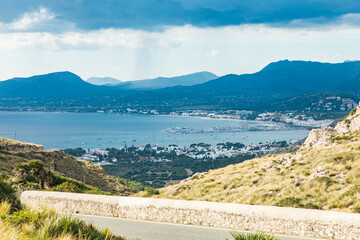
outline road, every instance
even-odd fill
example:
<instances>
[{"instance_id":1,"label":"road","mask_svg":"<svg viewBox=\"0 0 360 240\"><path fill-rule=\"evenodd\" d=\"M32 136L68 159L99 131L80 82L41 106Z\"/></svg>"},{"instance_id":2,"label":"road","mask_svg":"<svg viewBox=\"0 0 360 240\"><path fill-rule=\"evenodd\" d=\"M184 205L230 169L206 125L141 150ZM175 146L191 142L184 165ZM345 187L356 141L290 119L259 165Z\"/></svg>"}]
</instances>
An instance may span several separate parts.
<instances>
[{"instance_id":1,"label":"road","mask_svg":"<svg viewBox=\"0 0 360 240\"><path fill-rule=\"evenodd\" d=\"M129 239L154 240L218 240L233 239L230 234L231 230L227 229L213 228L190 225L186 225L166 223L132 220L117 218L88 215L77 214L73 214L73 216L83 220L88 223L90 223L99 228L108 228L117 235L123 236ZM313 238L308 238L294 237L282 235L274 235L280 240L316 240Z\"/></svg>"}]
</instances>

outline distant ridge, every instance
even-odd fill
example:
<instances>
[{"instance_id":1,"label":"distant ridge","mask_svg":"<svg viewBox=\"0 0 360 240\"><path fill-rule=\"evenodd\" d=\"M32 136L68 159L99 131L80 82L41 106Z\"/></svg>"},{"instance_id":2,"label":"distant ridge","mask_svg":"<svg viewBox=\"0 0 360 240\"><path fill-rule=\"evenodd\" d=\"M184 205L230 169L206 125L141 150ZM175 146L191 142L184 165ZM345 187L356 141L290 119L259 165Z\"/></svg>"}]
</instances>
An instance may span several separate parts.
<instances>
[{"instance_id":1,"label":"distant ridge","mask_svg":"<svg viewBox=\"0 0 360 240\"><path fill-rule=\"evenodd\" d=\"M360 87L355 86L351 87L358 79L360 72L360 61L337 63L336 64L304 61L291 61L285 60L271 63L260 71L252 74L247 74L237 75L232 73L204 83L192 86L178 86L170 88L160 89L147 94L136 94L132 97L138 101L144 100L144 102L153 99L160 101L179 104L175 106L180 107L181 100L186 103L182 106L189 106L193 105L202 106L232 107L233 108L252 109L270 101L281 99L313 92L339 92L344 93L353 92L360 93Z\"/></svg>"},{"instance_id":2,"label":"distant ridge","mask_svg":"<svg viewBox=\"0 0 360 240\"><path fill-rule=\"evenodd\" d=\"M281 104L281 110L293 110L294 102L290 98L298 96L296 102L304 104L319 100L325 93L340 94L352 94L347 96L356 102L360 92L360 61L349 61L341 63L326 63L306 61L295 61L284 60L271 63L258 72L251 74L244 74L240 75L230 74L220 77L208 72L201 72L170 78L160 78L125 82L114 85L94 85L84 81L78 76L69 72L60 72L25 78L16 78L0 82L0 95L3 99L2 109L9 109L8 101L12 101L12 110L21 105L27 108L34 106L40 108L42 103L48 104L47 98L66 97L67 102L63 106L68 109L70 100L72 107L86 109L90 105L94 106L94 110L101 108L115 108L142 107L154 109L196 108L209 109L232 109L255 110L267 107L272 108L269 110L279 109L276 102L284 99L289 104ZM20 104L17 100L5 98L32 97L34 103L24 102ZM51 101L54 110L59 106L59 102ZM39 105L41 97L43 101Z\"/></svg>"},{"instance_id":3,"label":"distant ridge","mask_svg":"<svg viewBox=\"0 0 360 240\"><path fill-rule=\"evenodd\" d=\"M108 77L92 77L86 80L86 81L94 85L114 85L122 83L123 82L119 80L114 78Z\"/></svg>"},{"instance_id":4,"label":"distant ridge","mask_svg":"<svg viewBox=\"0 0 360 240\"><path fill-rule=\"evenodd\" d=\"M71 96L87 96L96 94L100 94L106 90L110 90L99 86L95 86L82 80L80 77L73 73L67 71L63 72L58 72L41 75L34 76L27 78L15 78L8 80L0 82L0 96L7 97L48 97Z\"/></svg>"},{"instance_id":5,"label":"distant ridge","mask_svg":"<svg viewBox=\"0 0 360 240\"><path fill-rule=\"evenodd\" d=\"M129 81L118 85L120 87L126 89L149 89L147 90L164 88L176 86L190 86L203 83L218 78L218 76L210 72L205 71L201 72L174 77L159 77L154 79L150 79L133 81Z\"/></svg>"},{"instance_id":6,"label":"distant ridge","mask_svg":"<svg viewBox=\"0 0 360 240\"><path fill-rule=\"evenodd\" d=\"M43 75L38 75L27 78L15 78L1 82L0 83L0 94L3 96L50 96L67 95L74 94L79 89L86 90L88 91L92 89L92 85L83 81L80 77L70 72L57 72Z\"/></svg>"}]
</instances>

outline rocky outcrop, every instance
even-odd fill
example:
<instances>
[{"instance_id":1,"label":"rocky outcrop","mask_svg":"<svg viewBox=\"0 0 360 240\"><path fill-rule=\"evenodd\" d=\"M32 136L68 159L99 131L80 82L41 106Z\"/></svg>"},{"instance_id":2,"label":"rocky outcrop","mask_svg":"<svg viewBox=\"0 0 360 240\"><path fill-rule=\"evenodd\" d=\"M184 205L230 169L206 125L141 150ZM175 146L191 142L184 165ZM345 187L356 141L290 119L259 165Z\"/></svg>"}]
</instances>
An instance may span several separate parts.
<instances>
[{"instance_id":1,"label":"rocky outcrop","mask_svg":"<svg viewBox=\"0 0 360 240\"><path fill-rule=\"evenodd\" d=\"M40 145L27 143L23 143L18 141L0 137L0 150L3 151L19 152L38 151L43 151L44 149L44 147Z\"/></svg>"},{"instance_id":2,"label":"rocky outcrop","mask_svg":"<svg viewBox=\"0 0 360 240\"><path fill-rule=\"evenodd\" d=\"M315 129L310 132L301 149L308 149L312 147L328 146L332 144L329 140L329 138L337 134L341 134L351 132L355 132L360 131L360 106L353 109L346 117L341 120L333 127L326 127L322 129Z\"/></svg>"},{"instance_id":3,"label":"rocky outcrop","mask_svg":"<svg viewBox=\"0 0 360 240\"><path fill-rule=\"evenodd\" d=\"M319 129L314 129L310 132L303 145L302 148L307 149L311 147L315 147L326 146L330 145L329 139L336 131L334 128L330 127L325 127L327 128Z\"/></svg>"},{"instance_id":4,"label":"rocky outcrop","mask_svg":"<svg viewBox=\"0 0 360 240\"><path fill-rule=\"evenodd\" d=\"M357 107L350 112L349 115L340 121L339 121L335 127L335 130L339 133L353 132L360 131L360 107Z\"/></svg>"}]
</instances>

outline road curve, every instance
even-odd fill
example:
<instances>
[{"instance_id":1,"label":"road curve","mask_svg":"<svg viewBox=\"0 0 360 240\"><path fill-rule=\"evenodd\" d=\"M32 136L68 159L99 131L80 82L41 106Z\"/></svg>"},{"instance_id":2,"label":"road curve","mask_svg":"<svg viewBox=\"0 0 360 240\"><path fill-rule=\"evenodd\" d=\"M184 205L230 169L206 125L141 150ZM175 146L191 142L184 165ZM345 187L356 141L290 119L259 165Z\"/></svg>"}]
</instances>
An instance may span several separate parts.
<instances>
[{"instance_id":1,"label":"road curve","mask_svg":"<svg viewBox=\"0 0 360 240\"><path fill-rule=\"evenodd\" d=\"M154 240L218 240L233 239L229 233L234 230L198 226L192 225L186 225L167 223L133 220L109 217L78 214L72 214L72 216L78 218L99 228L108 228L117 235L123 236L129 239ZM274 235L280 240L316 240L313 238L308 238L296 237L281 235Z\"/></svg>"}]
</instances>

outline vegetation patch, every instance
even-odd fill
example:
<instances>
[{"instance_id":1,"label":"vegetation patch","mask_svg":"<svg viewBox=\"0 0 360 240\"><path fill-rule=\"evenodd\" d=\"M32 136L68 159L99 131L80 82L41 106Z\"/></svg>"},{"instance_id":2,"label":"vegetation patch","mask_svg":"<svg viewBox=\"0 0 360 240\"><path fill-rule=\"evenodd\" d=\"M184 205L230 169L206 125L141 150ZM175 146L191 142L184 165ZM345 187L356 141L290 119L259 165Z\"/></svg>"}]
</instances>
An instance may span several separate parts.
<instances>
[{"instance_id":1,"label":"vegetation patch","mask_svg":"<svg viewBox=\"0 0 360 240\"><path fill-rule=\"evenodd\" d=\"M124 240L126 239L115 235L108 230L100 230L78 219L69 217L64 217L52 211L44 210L36 211L22 206L14 193L16 192L15 185L8 177L2 176L0 180L0 235L2 240L43 240L50 239L83 240L95 239L100 240Z\"/></svg>"},{"instance_id":2,"label":"vegetation patch","mask_svg":"<svg viewBox=\"0 0 360 240\"><path fill-rule=\"evenodd\" d=\"M24 190L46 190L50 191L71 192L78 193L99 194L110 195L110 193L102 191L94 187L87 185L83 183L66 177L60 176L47 169L42 161L38 160L32 160L28 162L20 163L15 169L15 176L17 180L14 183L17 188Z\"/></svg>"},{"instance_id":3,"label":"vegetation patch","mask_svg":"<svg viewBox=\"0 0 360 240\"><path fill-rule=\"evenodd\" d=\"M234 239L235 240L277 240L274 236L263 233L260 232L256 233L249 234L245 233L231 232L231 234Z\"/></svg>"},{"instance_id":4,"label":"vegetation patch","mask_svg":"<svg viewBox=\"0 0 360 240\"><path fill-rule=\"evenodd\" d=\"M304 204L301 203L302 199L301 198L291 197L287 197L280 200L280 201L275 204L275 206L284 207L302 207L300 208L304 207Z\"/></svg>"}]
</instances>

